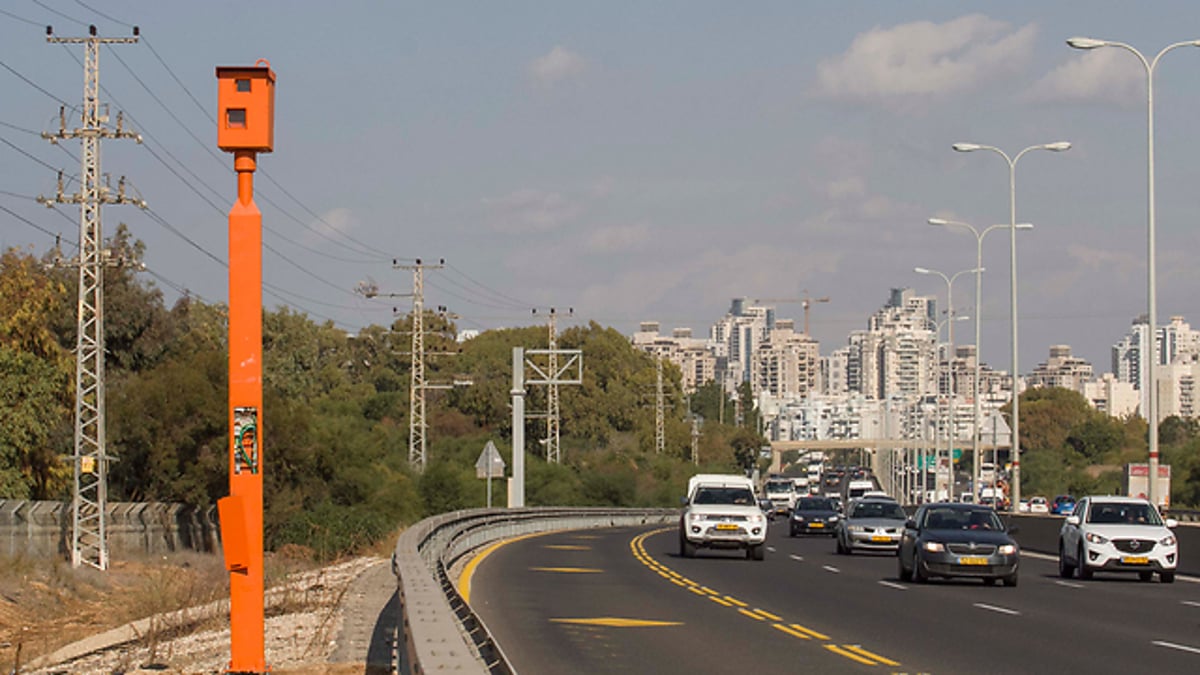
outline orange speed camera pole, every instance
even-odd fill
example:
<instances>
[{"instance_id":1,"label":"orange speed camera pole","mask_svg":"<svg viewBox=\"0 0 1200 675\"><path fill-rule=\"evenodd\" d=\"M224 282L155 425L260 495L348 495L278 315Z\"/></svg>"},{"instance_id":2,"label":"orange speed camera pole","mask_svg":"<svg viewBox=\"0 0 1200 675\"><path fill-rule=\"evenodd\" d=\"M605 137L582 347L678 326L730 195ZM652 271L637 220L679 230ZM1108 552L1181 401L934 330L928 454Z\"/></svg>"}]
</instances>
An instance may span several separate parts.
<instances>
[{"instance_id":1,"label":"orange speed camera pole","mask_svg":"<svg viewBox=\"0 0 1200 675\"><path fill-rule=\"evenodd\" d=\"M226 566L230 574L231 658L227 673L265 673L263 535L263 458L264 440L262 410L262 217L253 199L253 180L257 153L273 151L274 73L265 60L259 60L254 67L218 67L218 147L234 154L239 198L229 212L229 461L230 495L217 502Z\"/></svg>"}]
</instances>

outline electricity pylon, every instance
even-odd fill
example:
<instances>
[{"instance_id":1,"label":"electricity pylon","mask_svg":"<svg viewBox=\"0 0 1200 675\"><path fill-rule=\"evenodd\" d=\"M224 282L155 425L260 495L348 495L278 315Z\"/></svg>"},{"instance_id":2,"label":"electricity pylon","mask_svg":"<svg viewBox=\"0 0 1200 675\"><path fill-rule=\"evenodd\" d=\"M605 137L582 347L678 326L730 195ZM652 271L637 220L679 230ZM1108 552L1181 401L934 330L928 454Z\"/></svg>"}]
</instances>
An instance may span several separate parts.
<instances>
[{"instance_id":1,"label":"electricity pylon","mask_svg":"<svg viewBox=\"0 0 1200 675\"><path fill-rule=\"evenodd\" d=\"M409 265L394 264L394 268L413 271L413 286L410 401L409 463L422 473L426 465L426 393L423 316L424 308L423 278L425 269L442 269L444 265L444 258L436 264L423 264L420 259L416 259L415 264Z\"/></svg>"},{"instance_id":2,"label":"electricity pylon","mask_svg":"<svg viewBox=\"0 0 1200 675\"><path fill-rule=\"evenodd\" d=\"M663 359L661 355L656 355L656 412L655 435L655 448L656 454L662 454L665 449L665 413L663 379Z\"/></svg>"},{"instance_id":3,"label":"electricity pylon","mask_svg":"<svg viewBox=\"0 0 1200 675\"><path fill-rule=\"evenodd\" d=\"M89 37L56 38L51 27L47 27L47 43L83 44L85 48L83 101L80 128L66 129L65 111L60 108L60 128L57 134L41 134L52 143L77 137L81 142L80 190L72 195L64 195L61 171L56 195L53 199L38 198L48 206L57 203L76 203L80 205L80 240L76 361L76 375L71 554L72 566L88 565L106 571L109 563L106 522L108 465L111 459L106 451L104 314L103 301L103 269L107 261L101 248L103 244L100 211L103 204L135 204L145 209L145 201L126 197L123 177L119 182L116 196L100 178L100 141L104 138L134 138L140 143L142 137L124 129L122 115L118 114L115 130L104 126L109 116L100 114L99 91L99 53L101 44L129 44L137 42L138 28L134 26L132 38L100 38L94 25L89 27Z\"/></svg>"}]
</instances>

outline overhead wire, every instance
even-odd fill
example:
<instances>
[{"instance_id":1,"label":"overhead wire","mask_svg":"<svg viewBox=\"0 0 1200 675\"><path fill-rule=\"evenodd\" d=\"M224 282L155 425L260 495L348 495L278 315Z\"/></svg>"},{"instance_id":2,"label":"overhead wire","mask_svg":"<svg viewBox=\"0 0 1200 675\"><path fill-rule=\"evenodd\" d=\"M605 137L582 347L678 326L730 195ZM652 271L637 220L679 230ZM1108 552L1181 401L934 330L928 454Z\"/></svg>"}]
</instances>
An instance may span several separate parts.
<instances>
[{"instance_id":1,"label":"overhead wire","mask_svg":"<svg viewBox=\"0 0 1200 675\"><path fill-rule=\"evenodd\" d=\"M5 10L0 9L0 13L11 18L25 23L30 25L37 26L43 26L43 24L17 15Z\"/></svg>"}]
</instances>

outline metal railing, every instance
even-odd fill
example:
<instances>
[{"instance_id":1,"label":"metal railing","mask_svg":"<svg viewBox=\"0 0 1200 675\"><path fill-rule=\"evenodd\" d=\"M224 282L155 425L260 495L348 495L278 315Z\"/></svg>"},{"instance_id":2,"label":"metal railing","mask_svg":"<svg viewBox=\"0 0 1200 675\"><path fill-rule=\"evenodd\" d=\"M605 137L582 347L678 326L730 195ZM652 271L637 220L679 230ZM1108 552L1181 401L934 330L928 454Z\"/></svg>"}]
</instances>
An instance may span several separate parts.
<instances>
[{"instance_id":1,"label":"metal railing","mask_svg":"<svg viewBox=\"0 0 1200 675\"><path fill-rule=\"evenodd\" d=\"M555 531L677 522L679 509L551 508L473 509L434 516L418 523L400 535L392 559L392 569L397 578L402 617L397 648L400 673L446 672L506 674L513 672L508 660L484 624L460 595L449 572L458 558L491 542L533 533Z\"/></svg>"}]
</instances>

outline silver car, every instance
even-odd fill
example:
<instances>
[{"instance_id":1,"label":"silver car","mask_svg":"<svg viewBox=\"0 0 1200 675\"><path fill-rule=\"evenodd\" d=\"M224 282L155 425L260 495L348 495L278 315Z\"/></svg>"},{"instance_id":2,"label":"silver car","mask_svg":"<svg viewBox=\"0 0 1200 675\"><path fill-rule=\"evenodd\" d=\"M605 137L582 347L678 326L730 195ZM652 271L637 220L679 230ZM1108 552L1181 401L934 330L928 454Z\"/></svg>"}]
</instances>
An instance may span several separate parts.
<instances>
[{"instance_id":1,"label":"silver car","mask_svg":"<svg viewBox=\"0 0 1200 675\"><path fill-rule=\"evenodd\" d=\"M838 523L836 537L838 554L851 554L856 550L895 553L898 549L907 514L897 502L889 498L868 498L852 501L847 516Z\"/></svg>"}]
</instances>

